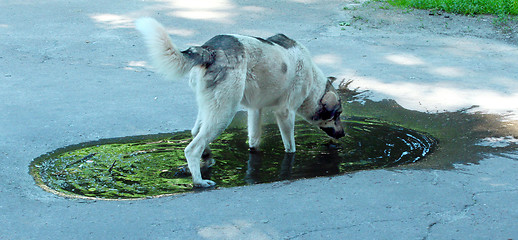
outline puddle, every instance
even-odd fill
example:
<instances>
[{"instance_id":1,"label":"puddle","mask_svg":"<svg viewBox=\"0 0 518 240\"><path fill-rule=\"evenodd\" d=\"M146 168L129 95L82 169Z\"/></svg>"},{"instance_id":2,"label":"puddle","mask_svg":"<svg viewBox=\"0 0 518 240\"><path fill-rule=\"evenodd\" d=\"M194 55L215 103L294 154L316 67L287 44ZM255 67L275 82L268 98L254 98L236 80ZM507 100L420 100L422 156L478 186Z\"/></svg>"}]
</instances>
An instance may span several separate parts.
<instances>
[{"instance_id":1,"label":"puddle","mask_svg":"<svg viewBox=\"0 0 518 240\"><path fill-rule=\"evenodd\" d=\"M340 140L330 139L320 130L298 120L296 127L297 154L285 154L278 129L275 124L266 124L264 128L262 152L252 153L248 151L245 113L238 113L230 127L211 145L215 165L204 171L204 176L216 182L218 187L229 187L285 180L335 175L359 170L391 167L406 168L450 168L456 163L476 163L487 154L497 154L508 157L514 157L518 148L518 128L516 122L503 121L502 116L477 113L467 113L468 109L456 112L426 113L404 109L392 100L377 102L358 98L359 93L348 90L345 85L341 93L344 100L344 113L351 117L344 119L348 135ZM186 162L182 151L191 139L189 130L175 133L108 139L66 147L41 156L34 160L30 168L37 184L48 191L64 196L103 199L131 199L153 197L193 191L191 179L181 169ZM499 144L484 144L494 140Z\"/></svg>"},{"instance_id":2,"label":"puddle","mask_svg":"<svg viewBox=\"0 0 518 240\"><path fill-rule=\"evenodd\" d=\"M349 135L337 141L328 137L320 130L301 121L297 122L296 141L298 150L296 154L286 154L276 124L264 125L262 152L256 153L249 152L246 142L247 136L246 128L232 127L225 131L211 146L216 164L203 173L206 177L216 181L219 187L228 187L293 179L331 175L363 169L370 169L395 166L415 162L423 158L434 150L437 142L429 135L372 119L353 118L345 120ZM57 150L36 159L32 165L32 172L39 184L65 195L80 195L89 197L112 198L137 198L192 191L191 178L185 175L181 168L186 162L182 151L191 139L189 131L175 133L110 139L76 145ZM236 125L246 117L241 113L236 119Z\"/></svg>"}]
</instances>

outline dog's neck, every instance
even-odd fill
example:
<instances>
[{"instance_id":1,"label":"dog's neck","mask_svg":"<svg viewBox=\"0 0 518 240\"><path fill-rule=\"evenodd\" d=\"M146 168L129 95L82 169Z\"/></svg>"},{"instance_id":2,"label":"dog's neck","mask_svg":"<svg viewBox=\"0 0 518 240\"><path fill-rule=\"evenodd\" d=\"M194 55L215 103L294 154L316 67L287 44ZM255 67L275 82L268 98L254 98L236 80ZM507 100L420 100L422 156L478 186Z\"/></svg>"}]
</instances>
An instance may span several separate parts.
<instances>
[{"instance_id":1,"label":"dog's neck","mask_svg":"<svg viewBox=\"0 0 518 240\"><path fill-rule=\"evenodd\" d=\"M313 83L315 86L312 91L310 91L308 95L302 104L297 111L298 114L303 117L308 121L311 122L314 115L319 108L321 100L326 91L328 81L326 77L321 72L317 70L314 74L313 78Z\"/></svg>"}]
</instances>

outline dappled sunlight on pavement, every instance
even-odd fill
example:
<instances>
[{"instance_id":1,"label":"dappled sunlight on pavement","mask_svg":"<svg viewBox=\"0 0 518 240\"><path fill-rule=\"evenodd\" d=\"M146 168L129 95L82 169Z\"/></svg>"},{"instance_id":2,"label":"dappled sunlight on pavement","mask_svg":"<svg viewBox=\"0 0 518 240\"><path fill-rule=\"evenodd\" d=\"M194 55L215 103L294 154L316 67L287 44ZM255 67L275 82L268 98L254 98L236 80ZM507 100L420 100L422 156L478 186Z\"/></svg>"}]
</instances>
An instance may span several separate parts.
<instances>
[{"instance_id":1,"label":"dappled sunlight on pavement","mask_svg":"<svg viewBox=\"0 0 518 240\"><path fill-rule=\"evenodd\" d=\"M423 39L421 43L411 42L407 45L399 40L384 39L384 41L362 51L356 51L355 46L361 43L361 39L356 39L339 51L315 54L313 58L316 63L326 69L329 75L335 75L340 79L352 81L351 87L370 91L368 97L375 100L388 99L394 99L405 108L422 111L452 111L473 106L479 106L472 111L480 111L508 115L512 119L518 119L518 71L512 71L518 68L518 47L510 45L495 43L488 43L480 40L445 37L428 37Z\"/></svg>"},{"instance_id":2,"label":"dappled sunlight on pavement","mask_svg":"<svg viewBox=\"0 0 518 240\"><path fill-rule=\"evenodd\" d=\"M186 0L174 1L168 0L170 1L161 1L172 10L169 13L170 16L178 17L187 19L200 20L207 20L224 23L235 23L232 19L235 14L234 10L238 7L230 1L226 0Z\"/></svg>"},{"instance_id":3,"label":"dappled sunlight on pavement","mask_svg":"<svg viewBox=\"0 0 518 240\"><path fill-rule=\"evenodd\" d=\"M134 26L133 21L134 23L134 18L122 15L110 14L95 14L90 17L96 22L100 23L109 28L133 28Z\"/></svg>"},{"instance_id":4,"label":"dappled sunlight on pavement","mask_svg":"<svg viewBox=\"0 0 518 240\"><path fill-rule=\"evenodd\" d=\"M375 98L383 98L394 99L400 104L406 108L432 112L439 111L452 111L476 105L475 111L487 111L493 113L506 113L512 110L517 111L518 93L510 94L506 94L495 90L485 89L479 89L459 88L437 83L388 82L384 82L374 78L355 76L348 76L352 79L355 79L362 88L370 90L381 95L375 96Z\"/></svg>"},{"instance_id":5,"label":"dappled sunlight on pavement","mask_svg":"<svg viewBox=\"0 0 518 240\"><path fill-rule=\"evenodd\" d=\"M409 66L416 65L422 65L425 63L421 59L415 56L408 54L391 54L386 56L386 59L396 64L401 65L405 65Z\"/></svg>"},{"instance_id":6,"label":"dappled sunlight on pavement","mask_svg":"<svg viewBox=\"0 0 518 240\"><path fill-rule=\"evenodd\" d=\"M197 234L204 239L252 239L256 240L279 239L279 234L273 229L265 230L265 223L269 223L267 220L263 220L262 226L252 222L245 220L235 220L230 223L213 224L199 229Z\"/></svg>"},{"instance_id":7,"label":"dappled sunlight on pavement","mask_svg":"<svg viewBox=\"0 0 518 240\"><path fill-rule=\"evenodd\" d=\"M343 237L394 239L403 236L413 239L516 239L518 164L516 150L518 126L501 120L501 116L447 112L465 109L516 116L518 102L518 46L495 29L489 16L430 16L428 11L417 10L406 13L399 9L381 9L379 1L349 0L291 0L285 1L221 0L27 1L0 1L0 148L0 239L70 239L70 235L79 239L188 239L192 238L213 239L296 239L337 239ZM115 202L65 199L40 190L28 173L29 163L36 157L61 147L100 139L178 131L192 128L196 118L196 98L187 81L167 82L149 68L147 54L141 37L134 28L134 21L141 17L153 17L163 23L175 44L182 50L191 45L202 44L216 34L236 33L266 38L277 33L283 33L305 45L324 74L351 81L351 87L366 91L366 101L346 102L364 111L371 100L394 99L376 102L395 118L406 118L393 110L400 105L413 114L424 114L430 121L462 132L449 143L463 151L444 152L453 159L467 159L478 164L455 165L453 170L385 170L363 171L345 175L207 191L200 193L138 201ZM478 147L463 138L465 128L483 137ZM490 148L494 146L514 151L479 152L479 147ZM440 113L428 114L407 109Z\"/></svg>"},{"instance_id":8,"label":"dappled sunlight on pavement","mask_svg":"<svg viewBox=\"0 0 518 240\"><path fill-rule=\"evenodd\" d=\"M240 6L229 0L159 0L155 1L151 1L151 4L138 11L129 12L124 14L102 13L91 14L91 18L102 26L108 28L133 28L135 19L145 16L153 15L157 12L163 12L167 16L175 18L198 21L204 21L208 23L225 24L236 24L235 19L241 14L263 14L268 10L263 7L251 5ZM168 29L170 34L177 35L185 37L192 36L196 31L185 28Z\"/></svg>"}]
</instances>

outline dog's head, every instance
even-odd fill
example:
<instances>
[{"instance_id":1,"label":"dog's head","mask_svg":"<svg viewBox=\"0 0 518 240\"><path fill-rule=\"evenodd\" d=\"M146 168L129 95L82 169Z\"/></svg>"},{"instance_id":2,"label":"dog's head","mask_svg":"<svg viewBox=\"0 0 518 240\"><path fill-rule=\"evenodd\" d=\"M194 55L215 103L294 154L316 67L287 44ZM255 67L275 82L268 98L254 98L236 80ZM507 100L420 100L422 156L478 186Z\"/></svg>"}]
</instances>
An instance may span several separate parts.
<instances>
[{"instance_id":1,"label":"dog's head","mask_svg":"<svg viewBox=\"0 0 518 240\"><path fill-rule=\"evenodd\" d=\"M339 96L334 88L330 82L335 78L329 77L327 82L326 89L323 96L320 100L317 110L312 117L311 120L330 136L337 139L345 136L345 132L342 124L340 119L340 115L342 111L341 101Z\"/></svg>"}]
</instances>

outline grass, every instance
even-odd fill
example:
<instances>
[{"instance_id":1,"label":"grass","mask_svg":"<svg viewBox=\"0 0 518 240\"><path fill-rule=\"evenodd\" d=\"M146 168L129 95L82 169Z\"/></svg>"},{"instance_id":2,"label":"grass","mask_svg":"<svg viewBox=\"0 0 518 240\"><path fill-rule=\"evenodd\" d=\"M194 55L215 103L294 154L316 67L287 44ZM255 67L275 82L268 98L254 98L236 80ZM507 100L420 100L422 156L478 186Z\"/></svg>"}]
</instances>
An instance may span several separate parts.
<instances>
[{"instance_id":1,"label":"grass","mask_svg":"<svg viewBox=\"0 0 518 240\"><path fill-rule=\"evenodd\" d=\"M424 9L437 10L460 14L470 15L485 14L497 15L499 16L518 15L518 0L388 0L389 3L395 6L406 8L411 7L411 8Z\"/></svg>"}]
</instances>

